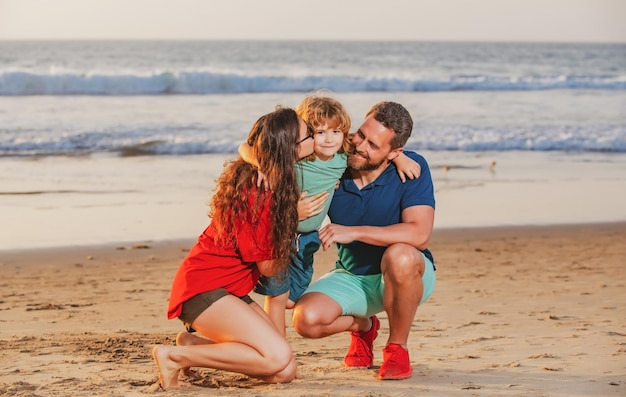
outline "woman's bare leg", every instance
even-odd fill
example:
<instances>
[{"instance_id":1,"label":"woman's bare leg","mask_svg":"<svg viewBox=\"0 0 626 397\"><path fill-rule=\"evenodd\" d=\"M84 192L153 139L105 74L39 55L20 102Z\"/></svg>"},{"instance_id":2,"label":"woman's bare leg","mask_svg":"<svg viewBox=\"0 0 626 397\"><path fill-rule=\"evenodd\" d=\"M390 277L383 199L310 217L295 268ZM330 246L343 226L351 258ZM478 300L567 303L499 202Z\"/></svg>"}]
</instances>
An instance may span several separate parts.
<instances>
[{"instance_id":1,"label":"woman's bare leg","mask_svg":"<svg viewBox=\"0 0 626 397\"><path fill-rule=\"evenodd\" d=\"M177 386L179 369L191 367L206 367L241 373L272 383L290 382L296 375L296 363L291 349L284 338L271 323L266 315L234 296L227 296L220 299L203 312L193 323L192 327L215 343L193 344L185 346L156 346L152 352L158 367L161 384L164 388Z\"/></svg>"},{"instance_id":2,"label":"woman's bare leg","mask_svg":"<svg viewBox=\"0 0 626 397\"><path fill-rule=\"evenodd\" d=\"M176 346L184 346L195 345L208 344L215 343L210 340L186 331L182 331L177 335L176 340ZM180 369L181 374L187 377L192 377L197 374L188 367Z\"/></svg>"}]
</instances>

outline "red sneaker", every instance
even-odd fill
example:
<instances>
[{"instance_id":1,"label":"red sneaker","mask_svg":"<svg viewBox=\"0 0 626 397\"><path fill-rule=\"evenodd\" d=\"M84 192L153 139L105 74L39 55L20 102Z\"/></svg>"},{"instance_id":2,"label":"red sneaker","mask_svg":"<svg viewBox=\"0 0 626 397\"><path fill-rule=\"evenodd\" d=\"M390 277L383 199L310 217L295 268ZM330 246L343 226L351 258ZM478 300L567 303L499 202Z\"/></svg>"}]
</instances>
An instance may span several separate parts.
<instances>
[{"instance_id":1,"label":"red sneaker","mask_svg":"<svg viewBox=\"0 0 626 397\"><path fill-rule=\"evenodd\" d=\"M376 316L371 316L372 325L369 331L361 332L350 332L351 336L351 342L349 350L344 359L344 364L349 367L362 367L371 368L373 365L373 343L378 334L380 323Z\"/></svg>"},{"instance_id":2,"label":"red sneaker","mask_svg":"<svg viewBox=\"0 0 626 397\"><path fill-rule=\"evenodd\" d=\"M410 378L412 373L412 368L410 362L408 350L404 349L400 344L388 344L383 350L383 363L380 369L378 378L384 380L396 380Z\"/></svg>"}]
</instances>

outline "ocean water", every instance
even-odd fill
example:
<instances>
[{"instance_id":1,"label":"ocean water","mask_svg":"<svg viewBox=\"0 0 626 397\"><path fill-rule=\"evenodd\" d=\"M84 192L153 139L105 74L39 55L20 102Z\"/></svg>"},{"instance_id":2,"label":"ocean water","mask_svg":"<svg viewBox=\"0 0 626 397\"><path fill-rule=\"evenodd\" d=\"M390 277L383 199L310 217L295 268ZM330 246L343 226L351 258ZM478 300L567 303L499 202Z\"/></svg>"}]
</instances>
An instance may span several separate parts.
<instances>
[{"instance_id":1,"label":"ocean water","mask_svg":"<svg viewBox=\"0 0 626 397\"><path fill-rule=\"evenodd\" d=\"M206 204L225 160L233 157L256 119L279 105L295 107L306 94L318 90L330 90L348 108L355 130L369 107L382 99L403 103L414 117L414 132L406 147L424 154L431 166L437 203L435 228L620 221L626 221L626 78L626 44L343 42L76 41L0 42L0 249L27 248L196 237L207 224Z\"/></svg>"},{"instance_id":2,"label":"ocean water","mask_svg":"<svg viewBox=\"0 0 626 397\"><path fill-rule=\"evenodd\" d=\"M119 154L174 155L234 152L258 116L272 110L276 104L294 107L305 94L320 89L330 90L346 104L356 126L369 106L381 99L403 102L415 118L415 132L407 147L416 150L451 151L537 151L626 152L626 44L454 43L380 42L294 42L128 41L6 42L0 42L0 156L26 156L107 153Z\"/></svg>"}]
</instances>

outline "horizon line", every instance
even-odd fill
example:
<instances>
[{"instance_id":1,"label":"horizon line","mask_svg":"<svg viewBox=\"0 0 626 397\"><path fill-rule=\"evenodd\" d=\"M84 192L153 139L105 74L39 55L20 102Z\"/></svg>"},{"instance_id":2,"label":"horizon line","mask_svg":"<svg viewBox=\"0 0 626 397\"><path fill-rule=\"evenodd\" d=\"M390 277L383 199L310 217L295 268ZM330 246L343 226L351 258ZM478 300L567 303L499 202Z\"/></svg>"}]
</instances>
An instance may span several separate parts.
<instances>
[{"instance_id":1,"label":"horizon line","mask_svg":"<svg viewBox=\"0 0 626 397\"><path fill-rule=\"evenodd\" d=\"M0 41L250 41L265 42L269 41L280 42L413 42L436 43L507 43L554 44L626 44L626 38L622 41L580 40L544 40L510 39L506 40L500 39L396 39L370 39L366 38L338 39L288 38L183 38L166 38L150 37L140 38L120 37L116 38L108 37L76 38L63 37L29 38L25 37L19 38L10 38L0 37Z\"/></svg>"}]
</instances>

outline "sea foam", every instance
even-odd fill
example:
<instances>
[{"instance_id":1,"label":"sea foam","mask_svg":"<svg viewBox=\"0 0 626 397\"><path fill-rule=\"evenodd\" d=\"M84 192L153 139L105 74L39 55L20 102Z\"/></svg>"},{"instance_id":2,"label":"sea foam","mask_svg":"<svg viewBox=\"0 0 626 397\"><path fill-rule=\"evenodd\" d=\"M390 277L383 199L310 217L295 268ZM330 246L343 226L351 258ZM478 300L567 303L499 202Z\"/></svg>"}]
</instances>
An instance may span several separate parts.
<instances>
[{"instance_id":1,"label":"sea foam","mask_svg":"<svg viewBox=\"0 0 626 397\"><path fill-rule=\"evenodd\" d=\"M324 88L336 92L426 92L449 91L528 91L535 90L576 89L626 90L626 75L539 75L517 76L459 75L443 78L372 76L347 76L307 74L302 75L276 74L278 75L206 71L162 71L134 73L88 73L56 72L40 73L13 70L0 73L0 96L52 95L102 95L106 96L143 95L188 95L285 92L306 92Z\"/></svg>"}]
</instances>

